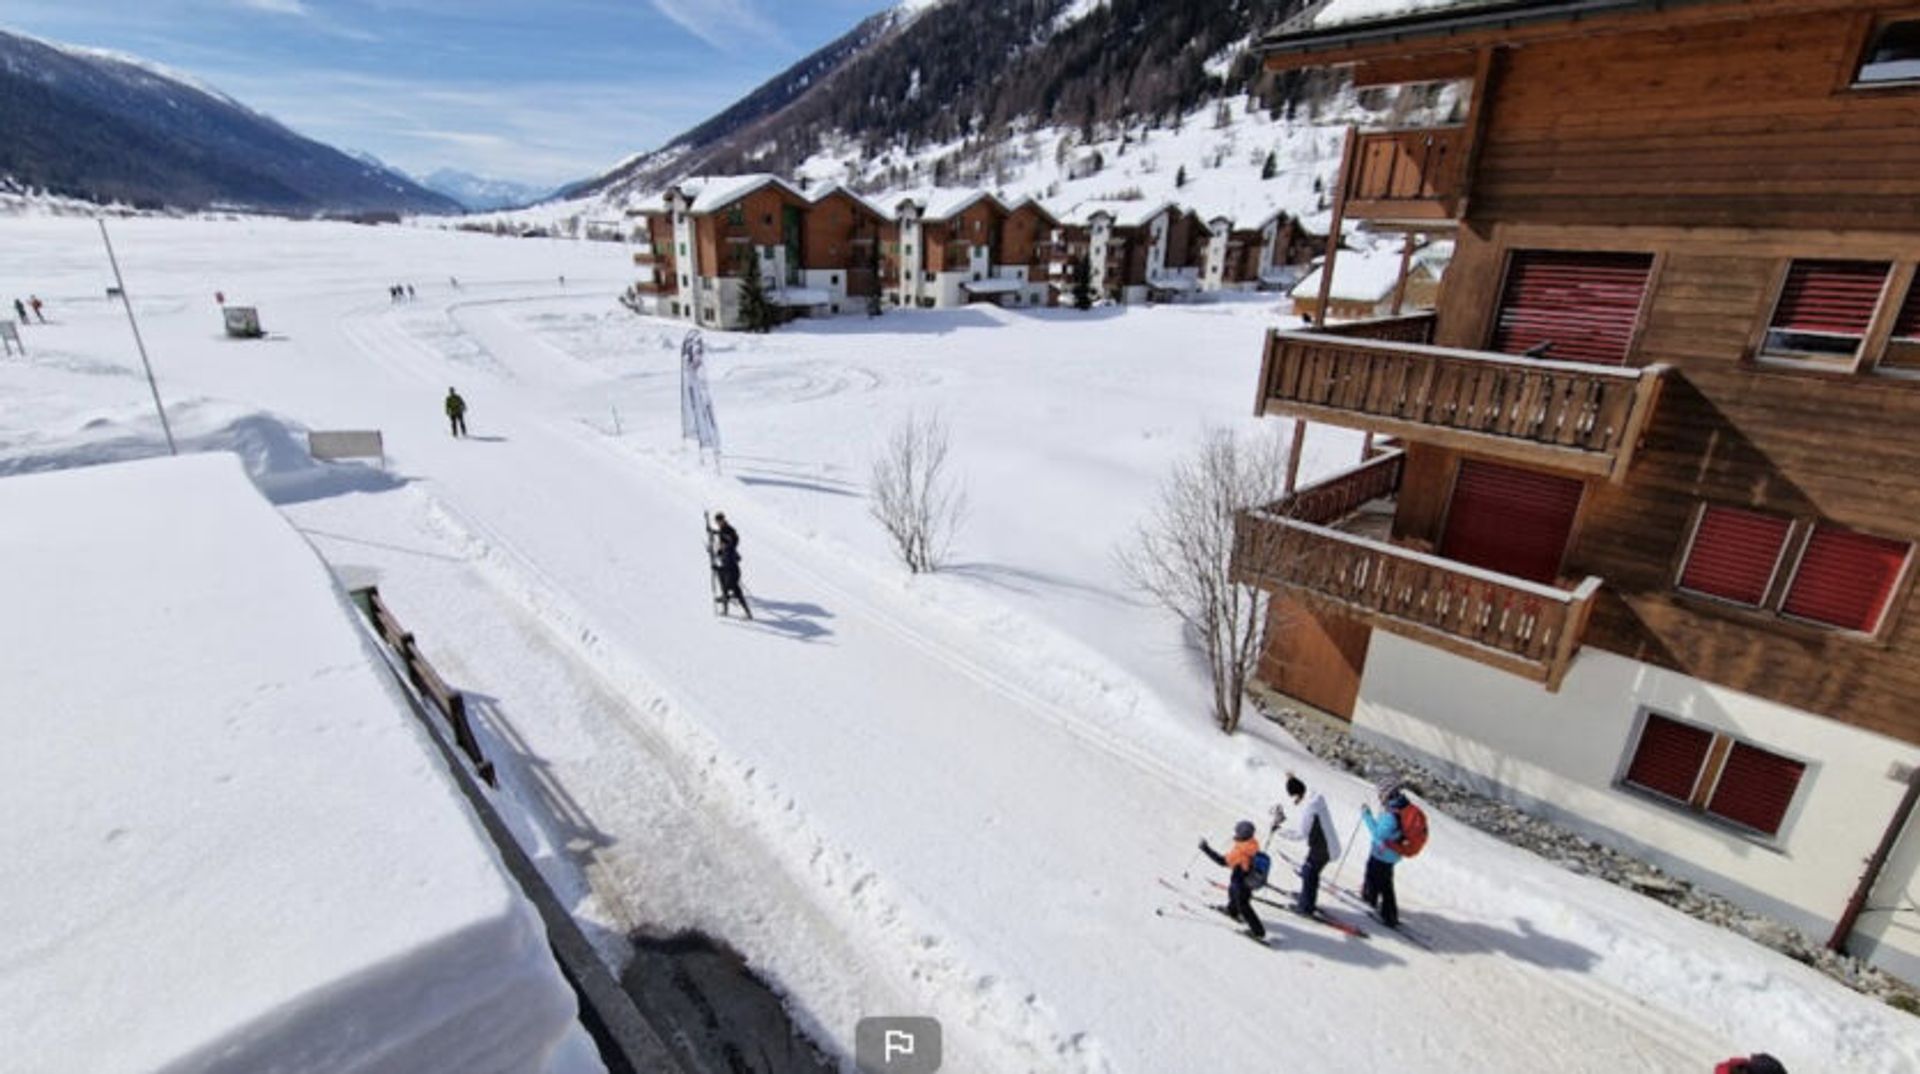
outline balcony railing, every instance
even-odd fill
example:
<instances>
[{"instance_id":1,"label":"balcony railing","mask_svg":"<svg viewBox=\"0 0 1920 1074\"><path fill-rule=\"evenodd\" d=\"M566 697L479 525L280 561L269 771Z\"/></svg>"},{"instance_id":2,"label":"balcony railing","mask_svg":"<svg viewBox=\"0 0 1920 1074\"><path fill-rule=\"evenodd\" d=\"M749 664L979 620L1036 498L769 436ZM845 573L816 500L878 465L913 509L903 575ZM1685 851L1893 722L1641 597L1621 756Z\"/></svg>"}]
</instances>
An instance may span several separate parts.
<instances>
[{"instance_id":1,"label":"balcony railing","mask_svg":"<svg viewBox=\"0 0 1920 1074\"><path fill-rule=\"evenodd\" d=\"M1255 413L1288 415L1615 481L1623 479L1657 402L1665 364L1636 369L1544 360L1316 332L1270 332L1264 357Z\"/></svg>"},{"instance_id":2,"label":"balcony railing","mask_svg":"<svg viewBox=\"0 0 1920 1074\"><path fill-rule=\"evenodd\" d=\"M1399 490L1403 471L1404 451L1394 450L1379 455L1357 466L1297 490L1268 509L1270 513L1294 520L1320 525L1329 525L1351 514L1369 501L1391 497Z\"/></svg>"},{"instance_id":3,"label":"balcony railing","mask_svg":"<svg viewBox=\"0 0 1920 1074\"><path fill-rule=\"evenodd\" d=\"M1410 314L1354 321L1328 323L1318 329L1317 334L1391 342L1426 344L1432 340L1435 318L1432 310Z\"/></svg>"},{"instance_id":4,"label":"balcony railing","mask_svg":"<svg viewBox=\"0 0 1920 1074\"><path fill-rule=\"evenodd\" d=\"M1467 127L1446 127L1358 133L1345 195L1345 216L1355 219L1457 220L1465 203Z\"/></svg>"},{"instance_id":5,"label":"balcony railing","mask_svg":"<svg viewBox=\"0 0 1920 1074\"><path fill-rule=\"evenodd\" d=\"M1601 582L1590 576L1572 590L1559 589L1265 511L1249 511L1236 517L1234 577L1268 588L1284 589L1305 602L1544 684L1550 691L1558 689L1580 646Z\"/></svg>"}]
</instances>

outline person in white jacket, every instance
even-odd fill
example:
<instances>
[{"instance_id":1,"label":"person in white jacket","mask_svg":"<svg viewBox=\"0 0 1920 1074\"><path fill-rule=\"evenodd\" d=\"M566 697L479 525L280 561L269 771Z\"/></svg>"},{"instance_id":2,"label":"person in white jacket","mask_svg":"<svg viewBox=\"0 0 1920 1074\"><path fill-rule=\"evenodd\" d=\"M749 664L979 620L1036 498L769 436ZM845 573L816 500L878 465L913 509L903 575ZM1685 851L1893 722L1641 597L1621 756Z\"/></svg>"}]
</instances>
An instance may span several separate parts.
<instances>
[{"instance_id":1,"label":"person in white jacket","mask_svg":"<svg viewBox=\"0 0 1920 1074\"><path fill-rule=\"evenodd\" d=\"M1320 877L1325 865L1340 854L1340 844L1324 796L1318 793L1308 796L1305 784L1290 772L1284 788L1293 805L1292 820L1288 821L1289 814L1284 804L1275 808L1281 823L1276 833L1288 840L1307 843L1307 851L1299 873L1301 884L1294 906L1295 911L1309 916L1316 912Z\"/></svg>"}]
</instances>

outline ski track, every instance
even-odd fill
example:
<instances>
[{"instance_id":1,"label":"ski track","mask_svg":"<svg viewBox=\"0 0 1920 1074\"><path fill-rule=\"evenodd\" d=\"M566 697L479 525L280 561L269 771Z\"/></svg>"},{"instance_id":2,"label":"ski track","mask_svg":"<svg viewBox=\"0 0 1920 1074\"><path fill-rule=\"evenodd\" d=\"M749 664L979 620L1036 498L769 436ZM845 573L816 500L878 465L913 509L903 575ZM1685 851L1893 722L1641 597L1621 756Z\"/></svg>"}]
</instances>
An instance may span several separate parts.
<instances>
[{"instance_id":1,"label":"ski track","mask_svg":"<svg viewBox=\"0 0 1920 1074\"><path fill-rule=\"evenodd\" d=\"M979 659L963 655L948 640L934 638L856 590L872 587L856 577L850 584L831 579L783 542L768 540L775 531L764 513L749 507L744 520L754 527L756 566L772 560L785 576L805 582L803 589L817 599L831 602L843 619L855 615L883 629L890 638L1021 709L1128 766L1151 775L1166 788L1194 804L1208 803L1222 813L1233 813L1236 804L1213 787L1054 704ZM1593 1012L1613 1029L1634 1060L1655 1064L1674 1061L1677 1053L1711 1054L1697 1035L1639 1013L1637 1002L1589 981L1574 983L1576 976L1514 962L1508 968L1525 980L1505 1000L1539 993L1535 986L1545 983L1568 1024L1591 1024ZM603 645L601 632L585 625L586 613L558 610L564 586L542 573L496 534L469 538L531 582L535 613L564 625L600 666L622 659ZM836 855L823 835L808 832L813 849L806 862L822 889L863 892L874 883L874 873L845 853ZM1015 987L1030 999L1022 1004L1001 1004L1001 1015L1023 1009L1021 1037L1041 1036L1050 1060L1065 1055L1069 1039L1083 1049L1089 1038L1035 1025L1031 992ZM491 353L518 349L518 341L503 338L524 331L468 303L475 316L457 321L481 338L481 347ZM1543 1049L1531 1033L1502 1032L1502 1070L1508 1062L1545 1063L1553 1059L1552 1041ZM941 993L964 996L966 980L999 982L999 977L947 964L941 973L918 965L910 976L936 980L945 975ZM757 773L750 767L738 774L738 789L753 808L793 812L796 804L776 787L770 789L771 803L755 787ZM631 687L645 689L661 680L661 669L641 667L617 678ZM441 517L453 534L476 534L472 520L460 520L443 506ZM870 910L885 927L899 919L902 911L891 900ZM1488 1017L1473 1020L1482 1031L1508 1024L1491 1006L1476 1004ZM660 484L686 481L652 459ZM709 757L720 757L723 748L709 739L700 741L693 751L710 750ZM679 496L690 518L698 501L683 491ZM613 453L612 445L597 437L587 443L605 453ZM1456 1047L1458 1041L1425 1040L1427 1048ZM412 353L424 357L434 352L410 340ZM820 862L837 857L841 870L821 869ZM1479 998L1490 992L1484 980L1471 990ZM513 370L513 360L495 357L500 366Z\"/></svg>"}]
</instances>

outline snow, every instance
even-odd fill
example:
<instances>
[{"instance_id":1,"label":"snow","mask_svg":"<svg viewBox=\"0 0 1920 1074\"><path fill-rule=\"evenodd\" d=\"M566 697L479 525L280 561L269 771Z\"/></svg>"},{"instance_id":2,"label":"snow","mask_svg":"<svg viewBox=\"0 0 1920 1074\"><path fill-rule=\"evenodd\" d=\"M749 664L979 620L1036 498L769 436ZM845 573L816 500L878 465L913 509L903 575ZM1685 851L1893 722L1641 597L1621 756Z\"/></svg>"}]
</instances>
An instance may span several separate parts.
<instances>
[{"instance_id":1,"label":"snow","mask_svg":"<svg viewBox=\"0 0 1920 1074\"><path fill-rule=\"evenodd\" d=\"M974 294L1002 294L1019 292L1029 285L1024 280L998 277L962 282L962 288Z\"/></svg>"},{"instance_id":2,"label":"snow","mask_svg":"<svg viewBox=\"0 0 1920 1074\"><path fill-rule=\"evenodd\" d=\"M1310 26L1315 29L1333 29L1367 22L1435 14L1447 14L1495 5L1495 0L1330 0L1310 16Z\"/></svg>"},{"instance_id":3,"label":"snow","mask_svg":"<svg viewBox=\"0 0 1920 1074\"><path fill-rule=\"evenodd\" d=\"M274 1071L600 1070L578 1055L574 1000L547 948L539 918L511 883L350 616L355 615L306 542L257 493L232 455L207 453L0 480L0 590L8 595L0 636L0 806L9 820L0 830L0 904L9 925L0 941L0 1019L11 1035L0 1069Z\"/></svg>"},{"instance_id":4,"label":"snow","mask_svg":"<svg viewBox=\"0 0 1920 1074\"><path fill-rule=\"evenodd\" d=\"M1056 34L1081 21L1093 13L1107 6L1109 0L1071 0L1060 9L1051 24L1052 32Z\"/></svg>"},{"instance_id":5,"label":"snow","mask_svg":"<svg viewBox=\"0 0 1920 1074\"><path fill-rule=\"evenodd\" d=\"M1437 942L1430 952L1383 935L1356 942L1274 913L1283 951L1265 952L1213 924L1155 918L1202 836L1266 812L1291 767L1349 824L1368 787L1325 768L1257 717L1231 739L1210 728L1204 683L1176 626L1128 589L1113 561L1161 476L1212 424L1283 436L1287 425L1246 414L1264 331L1287 324L1268 296L1148 308L1012 311L985 306L799 322L766 337L708 333L707 362L729 454L718 474L678 442L677 357L686 325L632 316L612 302L632 277L622 247L327 224L136 220L114 233L162 384L191 444L234 441L239 414L274 413L290 427L383 429L393 483L296 496L280 508L338 570L372 576L451 681L473 695L507 795L526 811L535 855L609 947L631 927L703 927L741 948L815 1034L845 1053L859 1016L910 1011L944 1019L952 1070L1103 1072L1260 1069L1537 1071L1694 1070L1764 1047L1798 1070L1920 1073L1916 1023L1768 950L1434 816L1432 845L1399 873L1404 914ZM0 293L40 292L56 324L26 330L29 359L0 362L0 459L87 460L95 440L156 439L120 312L99 297L102 259L86 221L0 219ZM946 572L908 579L867 513L864 480L880 439L908 410L944 415L972 506ZM754 624L713 617L697 521L704 508L722 508L745 533L746 584L763 614ZM210 291L243 276L279 339L250 344L221 341ZM1307 436L1303 481L1352 464L1360 436L1319 425ZM471 440L450 439L437 405L451 383L470 401ZM417 304L386 302L390 279L421 280Z\"/></svg>"},{"instance_id":6,"label":"snow","mask_svg":"<svg viewBox=\"0 0 1920 1074\"><path fill-rule=\"evenodd\" d=\"M1387 246L1372 250L1341 250L1335 258L1333 286L1330 295L1332 299L1360 302L1378 302L1390 297L1397 283L1402 258L1400 252ZM1316 266L1295 285L1290 293L1300 296L1317 299L1325 266Z\"/></svg>"},{"instance_id":7,"label":"snow","mask_svg":"<svg viewBox=\"0 0 1920 1074\"><path fill-rule=\"evenodd\" d=\"M769 174L757 173L739 176L715 177L693 177L676 184L682 191L691 195L693 199L689 211L696 214L709 213L722 209L764 186L777 185L798 197L802 196L784 180Z\"/></svg>"}]
</instances>

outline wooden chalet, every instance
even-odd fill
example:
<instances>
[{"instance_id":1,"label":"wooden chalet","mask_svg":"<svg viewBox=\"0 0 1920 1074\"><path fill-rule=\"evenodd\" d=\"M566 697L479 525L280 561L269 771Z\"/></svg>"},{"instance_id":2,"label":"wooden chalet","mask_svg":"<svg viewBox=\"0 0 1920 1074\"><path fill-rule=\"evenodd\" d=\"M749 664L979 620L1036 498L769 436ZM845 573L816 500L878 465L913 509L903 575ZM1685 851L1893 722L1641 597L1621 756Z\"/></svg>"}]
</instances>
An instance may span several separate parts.
<instances>
[{"instance_id":1,"label":"wooden chalet","mask_svg":"<svg viewBox=\"0 0 1920 1074\"><path fill-rule=\"evenodd\" d=\"M1237 568L1277 593L1264 674L1275 688L1348 719L1378 739L1640 853L1915 979L1920 976L1920 918L1887 912L1920 877L1920 825L1906 833L1920 778L1920 621L1913 581L1920 498L1920 8L1848 0L1455 0L1380 18L1352 0L1325 0L1261 41L1270 69L1343 67L1362 88L1458 81L1470 102L1458 126L1350 131L1337 178L1330 262L1346 226L1451 236L1456 248L1431 312L1269 336L1261 361L1255 411L1364 434L1362 464L1242 517Z\"/></svg>"}]
</instances>

